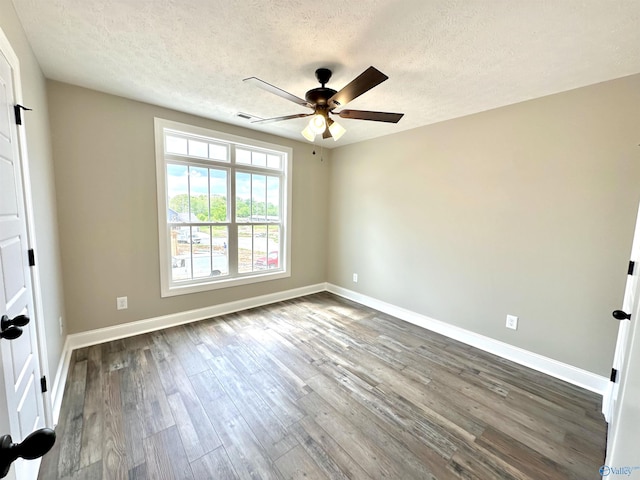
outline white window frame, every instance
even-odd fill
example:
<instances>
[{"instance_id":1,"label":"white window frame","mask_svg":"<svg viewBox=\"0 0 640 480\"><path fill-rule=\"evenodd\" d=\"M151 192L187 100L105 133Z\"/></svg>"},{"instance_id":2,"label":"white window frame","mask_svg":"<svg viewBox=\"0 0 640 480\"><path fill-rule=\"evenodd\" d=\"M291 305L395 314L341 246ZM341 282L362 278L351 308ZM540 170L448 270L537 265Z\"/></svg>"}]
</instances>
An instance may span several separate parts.
<instances>
[{"instance_id":1,"label":"white window frame","mask_svg":"<svg viewBox=\"0 0 640 480\"><path fill-rule=\"evenodd\" d=\"M156 157L156 169L158 216L159 256L161 279L161 296L166 297L212 290L290 277L291 227L292 167L292 149L287 147L159 118L154 118ZM228 225L229 233L229 275L181 281L172 281L172 263L170 239L170 231L171 225L168 220L167 167L168 159L165 153L165 132L172 132L203 137L215 142L229 144L230 160L224 167L229 169L228 180L230 187L227 197L233 200L228 203L228 222L221 225ZM233 266L237 266L237 259L233 259L232 255L237 255L237 244L230 243L238 237L231 232L239 225L250 225L254 223L237 222L235 216L235 171L250 171L253 166L235 163L235 147L245 147L251 149L264 149L281 154L283 163L281 172L283 181L280 187L282 191L280 246L280 264L278 269L274 271L269 269L241 274L233 271ZM193 157L193 166L202 166L202 158ZM188 163L190 157L184 156L183 160Z\"/></svg>"}]
</instances>

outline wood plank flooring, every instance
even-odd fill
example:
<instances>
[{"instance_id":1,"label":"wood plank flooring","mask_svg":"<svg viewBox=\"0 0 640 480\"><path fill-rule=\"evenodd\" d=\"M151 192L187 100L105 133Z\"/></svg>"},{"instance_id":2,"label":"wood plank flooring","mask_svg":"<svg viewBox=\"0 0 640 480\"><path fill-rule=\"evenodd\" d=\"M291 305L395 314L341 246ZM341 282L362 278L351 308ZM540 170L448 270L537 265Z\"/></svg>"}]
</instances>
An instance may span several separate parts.
<instances>
[{"instance_id":1,"label":"wood plank flooring","mask_svg":"<svg viewBox=\"0 0 640 480\"><path fill-rule=\"evenodd\" d=\"M394 480L417 479L596 479L604 457L606 426L601 414L599 396L325 292L256 309L73 351L54 448L42 461L39 479L389 479Z\"/></svg>"}]
</instances>

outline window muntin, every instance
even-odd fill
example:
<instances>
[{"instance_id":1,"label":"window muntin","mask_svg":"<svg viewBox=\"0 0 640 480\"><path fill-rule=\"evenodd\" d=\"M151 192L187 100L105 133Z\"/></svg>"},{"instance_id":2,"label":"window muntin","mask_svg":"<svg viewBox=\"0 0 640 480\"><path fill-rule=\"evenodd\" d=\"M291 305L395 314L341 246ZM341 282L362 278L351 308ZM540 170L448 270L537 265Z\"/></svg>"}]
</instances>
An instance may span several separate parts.
<instances>
[{"instance_id":1,"label":"window muntin","mask_svg":"<svg viewBox=\"0 0 640 480\"><path fill-rule=\"evenodd\" d=\"M288 276L289 228L290 163L291 149L167 121L156 118L156 131L160 248L163 296L167 296L273 279Z\"/></svg>"}]
</instances>

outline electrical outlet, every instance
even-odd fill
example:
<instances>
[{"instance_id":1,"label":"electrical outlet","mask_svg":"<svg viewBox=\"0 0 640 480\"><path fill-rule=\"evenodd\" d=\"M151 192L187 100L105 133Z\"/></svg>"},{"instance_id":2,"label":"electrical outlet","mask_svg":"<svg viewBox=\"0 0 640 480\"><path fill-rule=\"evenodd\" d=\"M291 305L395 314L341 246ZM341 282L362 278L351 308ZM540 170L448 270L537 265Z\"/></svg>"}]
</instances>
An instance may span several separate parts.
<instances>
[{"instance_id":1,"label":"electrical outlet","mask_svg":"<svg viewBox=\"0 0 640 480\"><path fill-rule=\"evenodd\" d=\"M511 315L507 315L506 318L506 327L510 329L517 330L518 318L517 316Z\"/></svg>"},{"instance_id":2,"label":"electrical outlet","mask_svg":"<svg viewBox=\"0 0 640 480\"><path fill-rule=\"evenodd\" d=\"M128 300L126 296L124 297L117 297L117 309L120 310L127 309L128 307Z\"/></svg>"},{"instance_id":3,"label":"electrical outlet","mask_svg":"<svg viewBox=\"0 0 640 480\"><path fill-rule=\"evenodd\" d=\"M353 273L353 282L356 283L358 282L358 275L357 273Z\"/></svg>"},{"instance_id":4,"label":"electrical outlet","mask_svg":"<svg viewBox=\"0 0 640 480\"><path fill-rule=\"evenodd\" d=\"M61 316L59 318L59 333L61 337L63 334L64 329L63 320Z\"/></svg>"}]
</instances>

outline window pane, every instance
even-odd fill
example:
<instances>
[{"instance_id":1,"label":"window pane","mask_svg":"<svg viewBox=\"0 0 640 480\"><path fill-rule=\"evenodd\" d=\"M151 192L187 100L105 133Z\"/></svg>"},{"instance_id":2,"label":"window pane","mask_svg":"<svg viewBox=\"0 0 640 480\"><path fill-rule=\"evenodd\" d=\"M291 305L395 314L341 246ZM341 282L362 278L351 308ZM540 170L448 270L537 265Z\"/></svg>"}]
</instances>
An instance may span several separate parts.
<instances>
[{"instance_id":1,"label":"window pane","mask_svg":"<svg viewBox=\"0 0 640 480\"><path fill-rule=\"evenodd\" d=\"M228 210L228 197L227 192L228 188L227 175L227 170L210 169L209 173L210 177L210 189L211 193L210 204L210 217L212 222L227 222L228 218L227 214Z\"/></svg>"},{"instance_id":2,"label":"window pane","mask_svg":"<svg viewBox=\"0 0 640 480\"><path fill-rule=\"evenodd\" d=\"M212 260L212 276L223 276L229 274L229 268L228 245L229 241L228 234L228 227L224 226L211 226L212 249L213 253Z\"/></svg>"},{"instance_id":3,"label":"window pane","mask_svg":"<svg viewBox=\"0 0 640 480\"><path fill-rule=\"evenodd\" d=\"M252 164L256 166L266 167L266 154L262 152L252 152Z\"/></svg>"},{"instance_id":4,"label":"window pane","mask_svg":"<svg viewBox=\"0 0 640 480\"><path fill-rule=\"evenodd\" d=\"M253 266L254 271L259 270L267 270L267 225L257 225L253 227L253 256L254 262Z\"/></svg>"},{"instance_id":5,"label":"window pane","mask_svg":"<svg viewBox=\"0 0 640 480\"><path fill-rule=\"evenodd\" d=\"M267 242L268 260L268 268L280 268L280 263L279 259L280 255L280 227L277 225L269 225L268 228Z\"/></svg>"},{"instance_id":6,"label":"window pane","mask_svg":"<svg viewBox=\"0 0 640 480\"><path fill-rule=\"evenodd\" d=\"M266 220L266 177L263 175L258 175L252 174L252 221L262 221Z\"/></svg>"},{"instance_id":7,"label":"window pane","mask_svg":"<svg viewBox=\"0 0 640 480\"><path fill-rule=\"evenodd\" d=\"M209 200L208 196L209 190L209 177L207 168L190 166L189 171L190 208L191 208L189 221L194 222L201 221L205 222L209 220Z\"/></svg>"},{"instance_id":8,"label":"window pane","mask_svg":"<svg viewBox=\"0 0 640 480\"><path fill-rule=\"evenodd\" d=\"M247 225L245 226L238 226L238 259L239 273L249 273L255 271L259 271L280 268L279 256L280 254L280 230L279 226L273 225Z\"/></svg>"},{"instance_id":9,"label":"window pane","mask_svg":"<svg viewBox=\"0 0 640 480\"><path fill-rule=\"evenodd\" d=\"M228 149L226 145L213 144L209 144L209 158L220 161L228 161Z\"/></svg>"},{"instance_id":10,"label":"window pane","mask_svg":"<svg viewBox=\"0 0 640 480\"><path fill-rule=\"evenodd\" d=\"M223 276L229 274L228 250L228 228L224 226L203 226L199 227L171 227L171 246L172 280L176 281L206 278L212 276Z\"/></svg>"},{"instance_id":11,"label":"window pane","mask_svg":"<svg viewBox=\"0 0 640 480\"><path fill-rule=\"evenodd\" d=\"M204 142L190 139L188 141L188 150L190 156L202 157L207 158L208 156L208 144Z\"/></svg>"},{"instance_id":12,"label":"window pane","mask_svg":"<svg viewBox=\"0 0 640 480\"><path fill-rule=\"evenodd\" d=\"M167 153L180 154L187 155L187 140L184 138L167 135L166 140L165 148Z\"/></svg>"},{"instance_id":13,"label":"window pane","mask_svg":"<svg viewBox=\"0 0 640 480\"><path fill-rule=\"evenodd\" d=\"M173 281L177 281L191 279L191 254L190 245L188 245L186 240L189 227L171 227L170 232L171 269Z\"/></svg>"},{"instance_id":14,"label":"window pane","mask_svg":"<svg viewBox=\"0 0 640 480\"><path fill-rule=\"evenodd\" d=\"M251 175L247 173L237 172L236 175L236 221L241 222L249 221L251 216Z\"/></svg>"},{"instance_id":15,"label":"window pane","mask_svg":"<svg viewBox=\"0 0 640 480\"><path fill-rule=\"evenodd\" d=\"M183 165L167 164L167 193L169 209L168 214L168 220L170 223L181 222L189 222L189 207L188 184L188 167Z\"/></svg>"},{"instance_id":16,"label":"window pane","mask_svg":"<svg viewBox=\"0 0 640 480\"><path fill-rule=\"evenodd\" d=\"M211 276L213 270L212 265L211 231L209 226L203 226L201 227L191 227L191 241L193 265L193 278L201 278Z\"/></svg>"},{"instance_id":17,"label":"window pane","mask_svg":"<svg viewBox=\"0 0 640 480\"><path fill-rule=\"evenodd\" d=\"M202 231L197 227L172 227L171 232L172 272L172 277L174 281L181 280L189 280L202 276L202 271L206 269L206 256L209 248L207 238L209 237L204 226Z\"/></svg>"},{"instance_id":18,"label":"window pane","mask_svg":"<svg viewBox=\"0 0 640 480\"><path fill-rule=\"evenodd\" d=\"M267 176L267 221L279 221L280 217L280 181L279 177Z\"/></svg>"},{"instance_id":19,"label":"window pane","mask_svg":"<svg viewBox=\"0 0 640 480\"><path fill-rule=\"evenodd\" d=\"M253 246L252 226L249 225L245 226L238 226L238 273L247 273L252 272Z\"/></svg>"},{"instance_id":20,"label":"window pane","mask_svg":"<svg viewBox=\"0 0 640 480\"><path fill-rule=\"evenodd\" d=\"M237 148L239 149L236 149L236 161L237 163L246 164L251 164L251 152L247 150L241 149Z\"/></svg>"},{"instance_id":21,"label":"window pane","mask_svg":"<svg viewBox=\"0 0 640 480\"><path fill-rule=\"evenodd\" d=\"M281 169L280 158L280 156L276 155L268 154L267 157L267 167L271 168L280 169Z\"/></svg>"}]
</instances>

